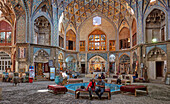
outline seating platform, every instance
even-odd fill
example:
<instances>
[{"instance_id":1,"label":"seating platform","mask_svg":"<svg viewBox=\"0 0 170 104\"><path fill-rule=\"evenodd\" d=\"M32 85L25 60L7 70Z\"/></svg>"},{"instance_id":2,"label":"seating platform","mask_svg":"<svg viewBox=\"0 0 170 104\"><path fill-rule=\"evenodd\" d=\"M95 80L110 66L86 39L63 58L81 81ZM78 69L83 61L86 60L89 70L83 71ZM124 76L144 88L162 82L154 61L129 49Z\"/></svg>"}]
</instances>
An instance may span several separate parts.
<instances>
[{"instance_id":1,"label":"seating platform","mask_svg":"<svg viewBox=\"0 0 170 104\"><path fill-rule=\"evenodd\" d=\"M127 86L122 86L121 85L120 90L122 93L126 92L130 92L135 94L136 97L137 95L137 90L145 91L148 95L148 90L147 86L139 85L125 85Z\"/></svg>"},{"instance_id":2,"label":"seating platform","mask_svg":"<svg viewBox=\"0 0 170 104\"><path fill-rule=\"evenodd\" d=\"M83 83L83 79L69 79L67 80L68 84L77 83Z\"/></svg>"},{"instance_id":3,"label":"seating platform","mask_svg":"<svg viewBox=\"0 0 170 104\"><path fill-rule=\"evenodd\" d=\"M85 89L77 89L75 92L75 97L77 100L80 96L81 94L81 96L84 95L89 96L89 91L88 91ZM105 89L105 91L102 96L103 97L106 95L109 101L111 98L111 92L109 88L107 89ZM93 94L95 94L95 91L93 91Z\"/></svg>"},{"instance_id":4,"label":"seating platform","mask_svg":"<svg viewBox=\"0 0 170 104\"><path fill-rule=\"evenodd\" d=\"M64 95L66 91L67 93L67 88L65 86L57 85L48 85L47 89L48 88L49 91L50 89L53 93L57 94L58 93L64 93Z\"/></svg>"}]
</instances>

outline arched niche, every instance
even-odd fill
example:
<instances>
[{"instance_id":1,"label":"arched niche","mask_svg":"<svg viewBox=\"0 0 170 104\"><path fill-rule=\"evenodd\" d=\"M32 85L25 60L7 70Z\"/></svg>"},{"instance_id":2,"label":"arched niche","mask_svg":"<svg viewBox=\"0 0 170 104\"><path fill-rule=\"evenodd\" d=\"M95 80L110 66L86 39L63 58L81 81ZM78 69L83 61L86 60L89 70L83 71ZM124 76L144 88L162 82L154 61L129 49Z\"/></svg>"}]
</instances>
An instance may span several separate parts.
<instances>
[{"instance_id":1,"label":"arched niche","mask_svg":"<svg viewBox=\"0 0 170 104\"><path fill-rule=\"evenodd\" d=\"M66 36L66 49L69 50L76 50L76 35L74 31L70 29L70 30L67 31Z\"/></svg>"},{"instance_id":2,"label":"arched niche","mask_svg":"<svg viewBox=\"0 0 170 104\"><path fill-rule=\"evenodd\" d=\"M129 74L130 70L130 57L128 55L124 54L121 56L120 55L119 62L119 73L125 74Z\"/></svg>"},{"instance_id":3,"label":"arched niche","mask_svg":"<svg viewBox=\"0 0 170 104\"><path fill-rule=\"evenodd\" d=\"M125 27L124 28L123 27L119 33L119 48L122 49L130 48L130 32L129 28Z\"/></svg>"},{"instance_id":4,"label":"arched niche","mask_svg":"<svg viewBox=\"0 0 170 104\"><path fill-rule=\"evenodd\" d=\"M160 78L161 78L165 77L166 71L164 70L167 66L166 62L167 64L167 55L165 51L160 48L156 47L154 48L148 52L147 57L147 63L146 63L148 67L148 68L147 70L149 79L155 79L159 77Z\"/></svg>"},{"instance_id":5,"label":"arched niche","mask_svg":"<svg viewBox=\"0 0 170 104\"><path fill-rule=\"evenodd\" d=\"M165 41L166 33L166 27L165 18L165 14L162 10L158 9L153 9L147 17L145 23L146 21L146 25L145 29L146 35L145 34L146 40L147 43L158 42Z\"/></svg>"},{"instance_id":6,"label":"arched niche","mask_svg":"<svg viewBox=\"0 0 170 104\"><path fill-rule=\"evenodd\" d=\"M92 72L105 72L106 62L106 60L100 56L96 56L92 57L89 61L89 70L90 74Z\"/></svg>"},{"instance_id":7,"label":"arched niche","mask_svg":"<svg viewBox=\"0 0 170 104\"><path fill-rule=\"evenodd\" d=\"M136 21L137 20L133 19L132 25L131 29L132 27L132 46L135 46L137 43L137 26Z\"/></svg>"},{"instance_id":8,"label":"arched niche","mask_svg":"<svg viewBox=\"0 0 170 104\"><path fill-rule=\"evenodd\" d=\"M42 16L38 17L36 20L35 18L34 25L34 30L33 43L35 44L46 45L50 45L51 43L51 27L50 23L46 17Z\"/></svg>"},{"instance_id":9,"label":"arched niche","mask_svg":"<svg viewBox=\"0 0 170 104\"><path fill-rule=\"evenodd\" d=\"M71 55L69 56L65 59L67 71L68 70L76 71L76 58L75 60L74 56Z\"/></svg>"}]
</instances>

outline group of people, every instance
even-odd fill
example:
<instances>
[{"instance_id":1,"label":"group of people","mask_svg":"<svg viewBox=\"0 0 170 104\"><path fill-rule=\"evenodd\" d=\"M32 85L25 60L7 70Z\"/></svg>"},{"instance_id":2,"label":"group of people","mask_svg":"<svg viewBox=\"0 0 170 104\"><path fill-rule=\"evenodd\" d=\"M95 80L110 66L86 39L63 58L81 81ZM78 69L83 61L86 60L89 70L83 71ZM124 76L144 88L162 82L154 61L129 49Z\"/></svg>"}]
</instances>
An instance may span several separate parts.
<instances>
[{"instance_id":1,"label":"group of people","mask_svg":"<svg viewBox=\"0 0 170 104\"><path fill-rule=\"evenodd\" d=\"M95 91L95 92L98 96L99 99L101 99L101 97L103 94L105 90L105 83L100 76L99 78L98 76L98 80L97 85L94 79L92 79L90 83L88 85L86 90L89 91L89 99L91 100L92 99L93 91Z\"/></svg>"},{"instance_id":2,"label":"group of people","mask_svg":"<svg viewBox=\"0 0 170 104\"><path fill-rule=\"evenodd\" d=\"M102 73L98 75L98 74L95 75L95 79L98 79L96 78L101 77L101 79L105 79L105 77L104 73Z\"/></svg>"}]
</instances>

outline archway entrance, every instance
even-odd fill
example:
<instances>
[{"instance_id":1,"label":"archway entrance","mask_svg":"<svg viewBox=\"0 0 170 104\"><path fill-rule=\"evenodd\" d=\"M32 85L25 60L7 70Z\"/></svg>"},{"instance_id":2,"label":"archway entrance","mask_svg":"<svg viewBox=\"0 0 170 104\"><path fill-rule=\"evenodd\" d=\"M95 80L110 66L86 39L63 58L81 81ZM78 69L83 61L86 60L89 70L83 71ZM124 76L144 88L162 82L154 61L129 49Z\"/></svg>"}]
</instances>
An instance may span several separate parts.
<instances>
[{"instance_id":1,"label":"archway entrance","mask_svg":"<svg viewBox=\"0 0 170 104\"><path fill-rule=\"evenodd\" d=\"M147 57L148 65L147 63L148 69L148 77L151 79L158 79L159 77L163 78L165 75L166 71L164 71L164 69L166 66L167 55L166 54L164 51L164 50L161 49L156 47L156 48L153 49L148 52Z\"/></svg>"},{"instance_id":2,"label":"archway entrance","mask_svg":"<svg viewBox=\"0 0 170 104\"><path fill-rule=\"evenodd\" d=\"M130 70L130 57L127 55L122 55L119 60L119 72L122 74L128 74Z\"/></svg>"},{"instance_id":3,"label":"archway entrance","mask_svg":"<svg viewBox=\"0 0 170 104\"><path fill-rule=\"evenodd\" d=\"M43 50L39 50L34 56L34 62L35 70L35 74L37 78L40 78L40 76L44 77L43 76L49 77L49 67L48 63L49 59L49 56L47 52Z\"/></svg>"},{"instance_id":4,"label":"archway entrance","mask_svg":"<svg viewBox=\"0 0 170 104\"><path fill-rule=\"evenodd\" d=\"M97 72L105 72L106 62L106 60L100 56L95 56L89 60L89 71L90 73Z\"/></svg>"},{"instance_id":5,"label":"archway entrance","mask_svg":"<svg viewBox=\"0 0 170 104\"><path fill-rule=\"evenodd\" d=\"M7 71L10 70L11 72L11 59L10 55L9 55L4 52L0 52L0 74L2 74L2 73Z\"/></svg>"},{"instance_id":6,"label":"archway entrance","mask_svg":"<svg viewBox=\"0 0 170 104\"><path fill-rule=\"evenodd\" d=\"M72 56L68 56L65 61L66 61L66 66L68 70L76 71L76 61L74 57Z\"/></svg>"}]
</instances>

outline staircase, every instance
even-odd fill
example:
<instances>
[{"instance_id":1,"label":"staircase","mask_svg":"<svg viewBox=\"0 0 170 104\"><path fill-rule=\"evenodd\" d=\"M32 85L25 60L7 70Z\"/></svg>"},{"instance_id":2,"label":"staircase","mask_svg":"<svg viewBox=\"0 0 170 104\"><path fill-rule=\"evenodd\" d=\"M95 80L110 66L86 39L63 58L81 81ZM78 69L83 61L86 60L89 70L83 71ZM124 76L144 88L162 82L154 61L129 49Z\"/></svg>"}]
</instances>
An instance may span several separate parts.
<instances>
[{"instance_id":1,"label":"staircase","mask_svg":"<svg viewBox=\"0 0 170 104\"><path fill-rule=\"evenodd\" d=\"M157 79L151 79L149 80L151 84L152 83L161 84L165 84L164 79L163 77L157 77Z\"/></svg>"}]
</instances>

